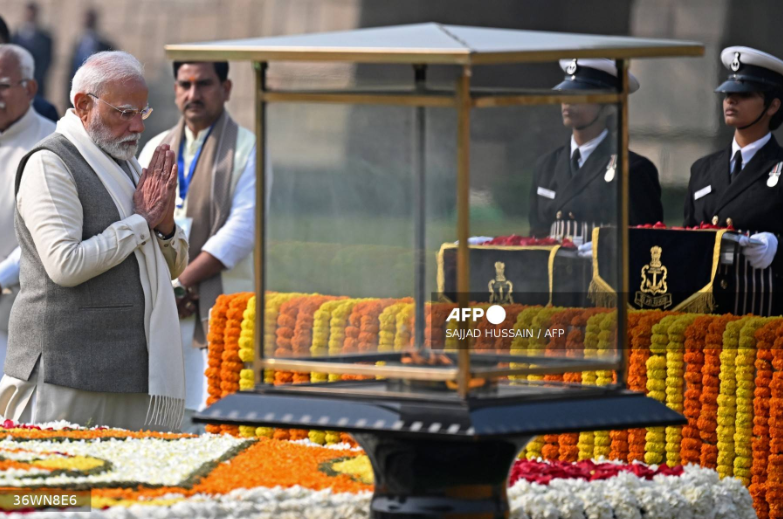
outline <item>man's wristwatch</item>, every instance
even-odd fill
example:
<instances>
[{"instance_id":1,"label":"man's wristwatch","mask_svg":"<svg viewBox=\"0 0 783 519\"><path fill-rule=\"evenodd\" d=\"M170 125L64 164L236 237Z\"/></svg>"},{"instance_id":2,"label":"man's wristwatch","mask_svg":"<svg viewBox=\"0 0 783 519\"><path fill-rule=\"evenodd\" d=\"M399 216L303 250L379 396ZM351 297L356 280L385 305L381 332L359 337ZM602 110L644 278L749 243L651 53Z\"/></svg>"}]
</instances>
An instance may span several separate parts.
<instances>
[{"instance_id":1,"label":"man's wristwatch","mask_svg":"<svg viewBox=\"0 0 783 519\"><path fill-rule=\"evenodd\" d=\"M159 238L163 240L169 240L173 238L175 236L177 228L176 225L175 225L171 233L168 235L163 234L163 233L156 229L154 229L154 231Z\"/></svg>"},{"instance_id":2,"label":"man's wristwatch","mask_svg":"<svg viewBox=\"0 0 783 519\"><path fill-rule=\"evenodd\" d=\"M175 297L179 299L185 297L188 293L188 289L183 285L181 283L178 278L172 281L172 285L174 290Z\"/></svg>"}]
</instances>

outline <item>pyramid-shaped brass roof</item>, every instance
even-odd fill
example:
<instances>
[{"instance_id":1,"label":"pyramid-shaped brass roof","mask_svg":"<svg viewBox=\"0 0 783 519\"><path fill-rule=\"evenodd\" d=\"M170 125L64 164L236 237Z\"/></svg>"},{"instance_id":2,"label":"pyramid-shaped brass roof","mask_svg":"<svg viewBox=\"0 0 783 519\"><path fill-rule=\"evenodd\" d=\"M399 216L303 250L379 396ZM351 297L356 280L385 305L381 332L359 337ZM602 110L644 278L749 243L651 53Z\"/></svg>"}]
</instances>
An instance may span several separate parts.
<instances>
[{"instance_id":1,"label":"pyramid-shaped brass roof","mask_svg":"<svg viewBox=\"0 0 783 519\"><path fill-rule=\"evenodd\" d=\"M366 63L454 64L494 64L557 60L563 58L601 57L610 59L679 56L702 56L704 49L701 43L686 41L503 29L424 23L336 32L166 45L167 57L174 60L225 60L262 62L277 61L332 61Z\"/></svg>"}]
</instances>

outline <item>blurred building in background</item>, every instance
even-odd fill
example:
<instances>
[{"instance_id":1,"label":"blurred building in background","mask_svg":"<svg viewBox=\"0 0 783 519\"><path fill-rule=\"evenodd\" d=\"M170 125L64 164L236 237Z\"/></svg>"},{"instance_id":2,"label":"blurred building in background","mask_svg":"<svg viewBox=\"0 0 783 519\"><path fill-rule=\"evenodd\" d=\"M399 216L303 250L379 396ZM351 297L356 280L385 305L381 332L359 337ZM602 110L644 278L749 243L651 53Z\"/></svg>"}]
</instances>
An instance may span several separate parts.
<instances>
[{"instance_id":1,"label":"blurred building in background","mask_svg":"<svg viewBox=\"0 0 783 519\"><path fill-rule=\"evenodd\" d=\"M46 91L61 112L68 106L66 95L74 47L84 31L85 12L94 8L99 19L98 33L118 48L132 53L145 63L154 115L147 122L147 138L173 125L179 115L174 105L171 65L163 56L163 45L169 43L295 34L431 21L462 25L695 40L706 44L706 57L694 59L635 61L630 68L642 83L642 89L631 98L631 148L655 162L665 189L664 200L667 223L676 224L682 220L682 197L692 161L730 143L731 133L723 127L719 96L712 91L726 73L719 61L720 50L727 45L749 45L783 57L783 40L780 36L779 20L783 19L783 3L779 0L554 0L424 0L202 0L38 0L38 23L50 33L55 44ZM475 122L472 162L479 172L472 184L477 197L501 196L503 180L497 177L512 164L527 163L543 151L525 137L525 128L536 127L538 132L565 132L557 117L542 118L529 114L519 120L492 121L493 132L520 133L520 140L494 138L492 131L482 132L480 119ZM372 148L363 141L365 120L354 112L327 107L306 111L310 154L297 154L298 167L316 172L323 167L342 167L346 149ZM389 78L389 68L371 66L288 64L270 69L270 86L303 87L316 83L320 87L381 83ZM555 63L497 69L484 78L477 70L476 83L491 79L493 83L544 87L555 84L562 74ZM247 64L233 64L230 75L236 85L228 108L240 124L253 128L253 72ZM0 12L13 32L22 25L28 0L0 0ZM448 70L432 74L433 82L449 81ZM276 189L285 187L285 180L276 174ZM285 148L285 137L271 145ZM284 111L275 117L285 125Z\"/></svg>"}]
</instances>

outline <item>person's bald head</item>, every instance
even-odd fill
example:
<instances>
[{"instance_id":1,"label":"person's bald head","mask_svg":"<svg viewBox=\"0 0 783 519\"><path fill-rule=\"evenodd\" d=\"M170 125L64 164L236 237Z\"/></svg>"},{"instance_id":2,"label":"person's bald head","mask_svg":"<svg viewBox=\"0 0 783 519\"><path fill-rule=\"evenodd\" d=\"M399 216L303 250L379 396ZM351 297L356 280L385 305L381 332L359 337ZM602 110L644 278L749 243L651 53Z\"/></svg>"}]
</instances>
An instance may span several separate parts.
<instances>
[{"instance_id":1,"label":"person's bald head","mask_svg":"<svg viewBox=\"0 0 783 519\"><path fill-rule=\"evenodd\" d=\"M34 61L32 55L25 49L15 44L0 44L0 131L5 131L28 111L31 103L37 92L38 87L36 82L33 78L34 74Z\"/></svg>"}]
</instances>

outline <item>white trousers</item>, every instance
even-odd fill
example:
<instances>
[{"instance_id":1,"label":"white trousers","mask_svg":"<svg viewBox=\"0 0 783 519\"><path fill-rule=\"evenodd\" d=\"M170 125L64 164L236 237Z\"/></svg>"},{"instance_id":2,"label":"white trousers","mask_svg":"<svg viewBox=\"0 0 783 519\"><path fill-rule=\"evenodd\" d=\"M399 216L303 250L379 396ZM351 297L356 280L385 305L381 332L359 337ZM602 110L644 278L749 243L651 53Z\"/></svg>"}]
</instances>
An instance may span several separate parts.
<instances>
[{"instance_id":1,"label":"white trousers","mask_svg":"<svg viewBox=\"0 0 783 519\"><path fill-rule=\"evenodd\" d=\"M12 420L23 423L42 423L63 420L84 426L104 426L134 430L166 430L159 426L146 425L145 421L149 407L149 396L145 393L118 393L86 391L43 382L43 357L41 357L27 382L5 374L0 381L0 418Z\"/></svg>"}]
</instances>

